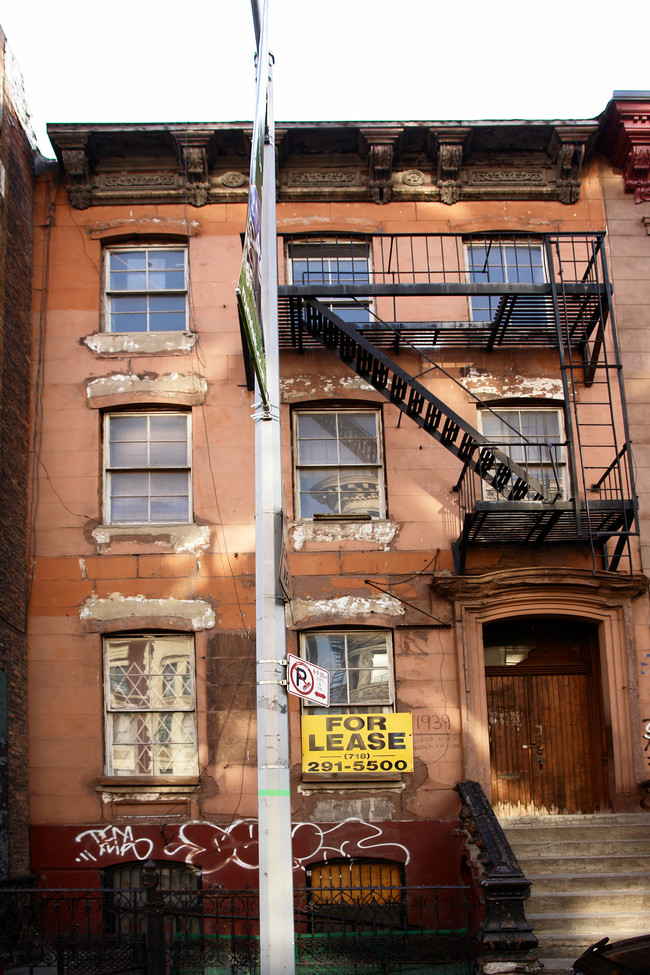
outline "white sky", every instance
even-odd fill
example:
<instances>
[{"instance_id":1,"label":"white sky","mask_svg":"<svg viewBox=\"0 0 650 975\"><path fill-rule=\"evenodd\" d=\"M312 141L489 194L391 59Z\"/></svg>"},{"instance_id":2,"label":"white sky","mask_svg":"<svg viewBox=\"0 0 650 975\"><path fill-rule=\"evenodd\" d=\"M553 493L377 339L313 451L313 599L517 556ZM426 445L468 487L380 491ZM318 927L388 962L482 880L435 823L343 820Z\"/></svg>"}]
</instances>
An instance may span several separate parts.
<instances>
[{"instance_id":1,"label":"white sky","mask_svg":"<svg viewBox=\"0 0 650 975\"><path fill-rule=\"evenodd\" d=\"M604 109L614 90L650 89L646 33L624 9L600 2L572 4L563 0L466 0L457 4L425 0L270 0L270 37L275 59L275 120L349 120L574 119L595 117ZM108 4L90 0L5 0L0 7L0 23L23 73L28 104L42 153L52 155L45 133L46 122L186 122L251 120L254 108L254 39L250 0L157 0L112 0Z\"/></svg>"}]
</instances>

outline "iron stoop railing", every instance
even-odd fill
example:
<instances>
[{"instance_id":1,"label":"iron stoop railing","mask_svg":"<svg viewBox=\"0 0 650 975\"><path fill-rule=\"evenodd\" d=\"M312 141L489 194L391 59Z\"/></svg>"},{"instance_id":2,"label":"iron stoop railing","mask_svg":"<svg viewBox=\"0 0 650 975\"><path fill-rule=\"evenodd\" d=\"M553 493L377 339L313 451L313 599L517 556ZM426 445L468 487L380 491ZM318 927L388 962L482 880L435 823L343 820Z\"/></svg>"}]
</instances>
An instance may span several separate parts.
<instances>
[{"instance_id":1,"label":"iron stoop railing","mask_svg":"<svg viewBox=\"0 0 650 975\"><path fill-rule=\"evenodd\" d=\"M470 546L515 544L519 546L565 543L589 546L594 569L614 571L621 568L633 573L631 539L638 535L638 517L624 393L603 234L502 235L385 235L351 237L302 235L283 238L288 268L300 268L299 280L280 286L280 346L304 352L326 348L459 458L461 469L454 488L458 495L460 531L454 550L456 572L463 573ZM521 348L553 350L556 365L538 378L561 381L564 440L547 447L565 451L566 469L562 492L550 490L531 459L538 446L520 437L515 446L491 442L387 354L415 351L432 365L428 372L443 368L439 350L454 349L481 352ZM479 406L490 408L465 389Z\"/></svg>"},{"instance_id":2,"label":"iron stoop railing","mask_svg":"<svg viewBox=\"0 0 650 975\"><path fill-rule=\"evenodd\" d=\"M259 971L259 900L255 890L232 891L210 888L195 890L159 890L151 882L147 888L116 890L3 890L0 894L0 954L6 975L17 969L61 975L257 975ZM295 891L296 975L322 975L333 972L350 975L471 975L473 959L479 949L475 939L482 914L480 893L470 887L319 888L317 892L303 888ZM151 864L149 879L156 872Z\"/></svg>"}]
</instances>

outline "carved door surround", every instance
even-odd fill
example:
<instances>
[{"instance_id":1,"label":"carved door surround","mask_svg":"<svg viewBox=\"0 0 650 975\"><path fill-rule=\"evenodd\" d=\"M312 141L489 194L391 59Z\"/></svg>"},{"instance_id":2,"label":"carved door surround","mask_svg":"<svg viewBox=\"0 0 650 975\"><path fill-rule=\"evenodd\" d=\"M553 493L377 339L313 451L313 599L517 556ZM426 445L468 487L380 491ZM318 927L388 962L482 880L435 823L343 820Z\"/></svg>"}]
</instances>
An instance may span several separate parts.
<instances>
[{"instance_id":1,"label":"carved door surround","mask_svg":"<svg viewBox=\"0 0 650 975\"><path fill-rule=\"evenodd\" d=\"M627 809L636 800L637 784L643 776L637 731L640 726L636 689L636 657L632 600L647 589L646 577L631 578L622 576L608 579L604 573L593 573L589 570L528 568L494 572L470 577L438 578L433 584L434 591L449 598L455 605L455 624L459 671L464 778L479 780L489 797L491 776L486 682L483 647L483 625L509 618L549 616L581 618L597 627L601 669L604 718L609 738L610 795L614 809Z\"/></svg>"}]
</instances>

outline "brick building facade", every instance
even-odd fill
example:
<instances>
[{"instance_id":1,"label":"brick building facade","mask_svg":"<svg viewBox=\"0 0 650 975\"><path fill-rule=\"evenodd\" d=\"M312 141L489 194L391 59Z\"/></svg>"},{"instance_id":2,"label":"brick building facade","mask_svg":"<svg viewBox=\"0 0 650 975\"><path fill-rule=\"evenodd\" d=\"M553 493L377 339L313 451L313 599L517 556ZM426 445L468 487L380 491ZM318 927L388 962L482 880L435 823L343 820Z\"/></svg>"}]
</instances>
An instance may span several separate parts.
<instances>
[{"instance_id":1,"label":"brick building facade","mask_svg":"<svg viewBox=\"0 0 650 975\"><path fill-rule=\"evenodd\" d=\"M278 128L278 257L280 269L282 465L287 505L287 650L331 672L334 711L347 730L326 743L318 737L322 710L289 700L296 883L322 881L332 859L353 878L355 862L390 864L406 885L470 882L456 784L479 781L500 816L638 810L644 769L643 717L650 704L644 672L649 620L606 238L611 166L598 142L600 122L587 122L288 124ZM56 125L49 128L59 166L38 178L36 206L34 418L38 465L33 497L34 579L30 613L30 735L33 868L50 885L95 886L148 859L200 872L204 883L236 887L256 883L256 817L253 389L234 299L246 214L249 126L216 124L191 126ZM402 714L411 716L414 768L378 754L387 740L358 737L363 720L381 730Z\"/></svg>"}]
</instances>

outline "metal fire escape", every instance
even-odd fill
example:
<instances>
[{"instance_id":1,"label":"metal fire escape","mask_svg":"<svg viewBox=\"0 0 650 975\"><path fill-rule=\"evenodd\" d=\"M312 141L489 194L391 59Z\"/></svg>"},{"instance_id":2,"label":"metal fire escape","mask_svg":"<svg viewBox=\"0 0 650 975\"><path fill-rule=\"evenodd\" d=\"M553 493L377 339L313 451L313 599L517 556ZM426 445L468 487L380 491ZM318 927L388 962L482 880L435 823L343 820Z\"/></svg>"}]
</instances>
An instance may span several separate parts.
<instances>
[{"instance_id":1,"label":"metal fire escape","mask_svg":"<svg viewBox=\"0 0 650 975\"><path fill-rule=\"evenodd\" d=\"M515 544L529 547L559 543L590 546L594 569L632 569L630 538L639 532L621 371L602 234L502 235L388 235L358 237L300 235L283 240L293 283L280 286L280 348L307 352L324 348L337 357L459 459L459 475L454 488L459 497L460 532L454 546L457 571L462 574L470 546ZM531 436L486 404L480 404L496 418L499 436L477 429L389 356L415 350L429 362L432 371L443 368L449 350L462 350L484 357L499 350L552 350L552 376L548 371L548 352L543 353L547 377L562 381L562 428L553 436Z\"/></svg>"}]
</instances>

